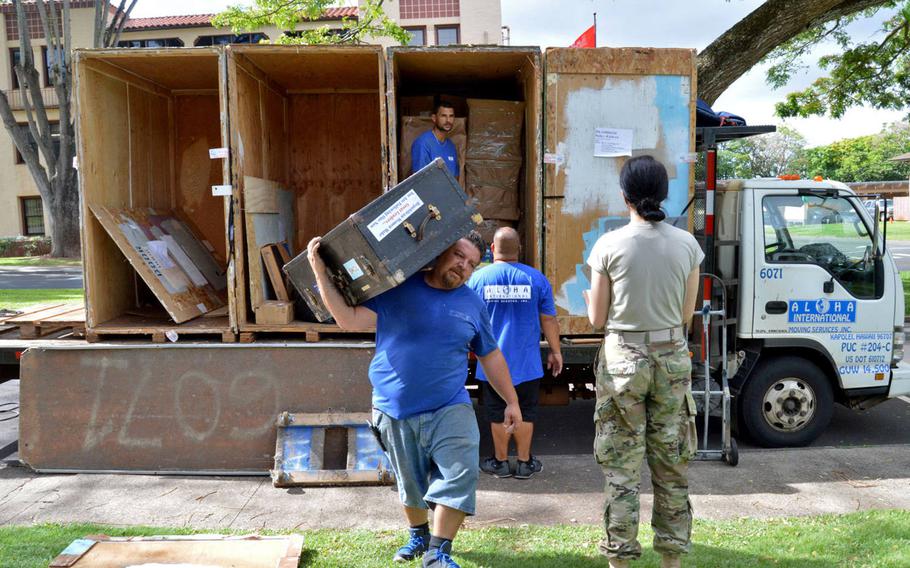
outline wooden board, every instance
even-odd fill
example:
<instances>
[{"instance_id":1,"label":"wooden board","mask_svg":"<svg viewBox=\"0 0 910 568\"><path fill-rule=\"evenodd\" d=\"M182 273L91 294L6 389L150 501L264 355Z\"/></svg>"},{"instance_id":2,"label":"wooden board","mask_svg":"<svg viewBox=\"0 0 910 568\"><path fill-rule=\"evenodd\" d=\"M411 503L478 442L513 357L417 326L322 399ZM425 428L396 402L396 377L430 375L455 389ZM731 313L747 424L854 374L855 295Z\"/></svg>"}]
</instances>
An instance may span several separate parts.
<instances>
[{"instance_id":1,"label":"wooden board","mask_svg":"<svg viewBox=\"0 0 910 568\"><path fill-rule=\"evenodd\" d=\"M121 568L125 566L162 566L166 565L193 566L229 566L233 568L296 568L299 564L303 541L302 535L274 536L248 536L192 535L164 536L123 538L91 537L74 541L50 564L50 568Z\"/></svg>"},{"instance_id":2,"label":"wooden board","mask_svg":"<svg viewBox=\"0 0 910 568\"><path fill-rule=\"evenodd\" d=\"M380 98L378 94L305 94L291 96L289 108L289 132L307 134L290 137L290 188L295 192L298 229L293 241L294 250L303 250L311 238L325 234L349 216L382 194L384 177L381 130ZM359 117L356 128L342 126L355 116Z\"/></svg>"},{"instance_id":3,"label":"wooden board","mask_svg":"<svg viewBox=\"0 0 910 568\"><path fill-rule=\"evenodd\" d=\"M277 244L269 244L264 246L260 249L262 260L266 268L271 286L278 300L288 302L290 298L281 268L279 248Z\"/></svg>"},{"instance_id":4,"label":"wooden board","mask_svg":"<svg viewBox=\"0 0 910 568\"><path fill-rule=\"evenodd\" d=\"M187 247L177 239L178 232L169 229L173 226L182 228L182 224L170 215L150 210L120 209L92 206L91 210L143 281L161 303L176 323L182 323L225 305L226 298L223 292L226 285L223 271L220 275L221 280L212 281L212 274L197 267L186 253ZM164 243L163 250L150 243ZM202 244L196 243L197 249L202 248Z\"/></svg>"},{"instance_id":5,"label":"wooden board","mask_svg":"<svg viewBox=\"0 0 910 568\"><path fill-rule=\"evenodd\" d=\"M365 376L375 348L369 342L323 343L300 344L283 341L267 344L189 344L180 347L134 342L112 345L78 343L66 349L30 348L22 358L20 372L20 457L38 470L109 470L171 472L241 472L266 474L273 465L276 434L275 419L282 411L307 412L370 412L372 388Z\"/></svg>"},{"instance_id":6,"label":"wooden board","mask_svg":"<svg viewBox=\"0 0 910 568\"><path fill-rule=\"evenodd\" d=\"M573 49L553 48L547 50L544 181L545 186L543 271L553 287L563 333L591 333L581 292L590 287L590 274L585 262L596 240L606 231L625 224L628 214L617 179L626 157L594 157L594 138L597 127L632 130L632 155L651 154L667 167L670 180L670 194L663 206L670 216L678 215L687 203L694 176L691 158L694 149L695 51L678 49Z\"/></svg>"},{"instance_id":7,"label":"wooden board","mask_svg":"<svg viewBox=\"0 0 910 568\"><path fill-rule=\"evenodd\" d=\"M269 298L267 293L265 284L270 278L261 253L262 247L279 242L287 242L293 239L296 225L294 202L296 196L290 191L282 188L278 182L245 176L243 181L244 191L249 187L251 195L250 207L244 211L244 222L246 246L247 272L249 287L250 308L254 308Z\"/></svg>"}]
</instances>

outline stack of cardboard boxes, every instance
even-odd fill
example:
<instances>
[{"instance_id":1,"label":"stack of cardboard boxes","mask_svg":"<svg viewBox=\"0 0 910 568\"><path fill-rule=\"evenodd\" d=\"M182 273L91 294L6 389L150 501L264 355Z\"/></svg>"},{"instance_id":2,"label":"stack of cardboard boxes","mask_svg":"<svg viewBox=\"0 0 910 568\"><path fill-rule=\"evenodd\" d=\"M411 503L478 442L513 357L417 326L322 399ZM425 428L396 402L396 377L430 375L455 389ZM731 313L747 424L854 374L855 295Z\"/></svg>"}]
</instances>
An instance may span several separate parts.
<instances>
[{"instance_id":1,"label":"stack of cardboard boxes","mask_svg":"<svg viewBox=\"0 0 910 568\"><path fill-rule=\"evenodd\" d=\"M523 159L521 137L524 118L524 102L478 99L468 99L468 133L464 183L467 194L475 200L479 211L486 221L478 228L488 243L497 229L503 226L514 226L520 217L520 209L518 188Z\"/></svg>"}]
</instances>

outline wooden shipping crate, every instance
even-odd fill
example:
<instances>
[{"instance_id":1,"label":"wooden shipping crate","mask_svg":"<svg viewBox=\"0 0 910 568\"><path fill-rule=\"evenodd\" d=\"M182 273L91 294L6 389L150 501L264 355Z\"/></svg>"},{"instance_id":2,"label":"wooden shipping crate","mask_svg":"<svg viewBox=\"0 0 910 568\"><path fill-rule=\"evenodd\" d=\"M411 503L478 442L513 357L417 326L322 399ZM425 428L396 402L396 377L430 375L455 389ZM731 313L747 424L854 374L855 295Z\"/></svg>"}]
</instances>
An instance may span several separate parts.
<instances>
[{"instance_id":1,"label":"wooden shipping crate","mask_svg":"<svg viewBox=\"0 0 910 568\"><path fill-rule=\"evenodd\" d=\"M679 216L687 204L694 178L694 118L696 94L695 51L687 49L621 48L574 49L568 48L551 48L546 51L546 86L543 222L545 229L542 269L552 284L562 333L566 335L595 333L587 319L582 291L590 287L590 271L585 262L599 236L628 222L628 214L619 185L619 173L628 156L597 156L595 141L600 133L622 131L631 132L631 156L651 154L667 167L670 181L669 196L663 205L670 217Z\"/></svg>"},{"instance_id":2,"label":"wooden shipping crate","mask_svg":"<svg viewBox=\"0 0 910 568\"><path fill-rule=\"evenodd\" d=\"M212 185L227 184L227 160L211 159L209 149L225 146L227 127L224 115L222 56L218 48L185 49L77 50L75 57L77 147L83 223L82 246L85 269L86 321L88 329L96 334L142 333L153 334L163 329L230 336L233 298L228 298L227 267L229 252L227 222L228 200L213 195ZM154 240L158 247L151 247L145 240Z\"/></svg>"},{"instance_id":3,"label":"wooden shipping crate","mask_svg":"<svg viewBox=\"0 0 910 568\"><path fill-rule=\"evenodd\" d=\"M387 76L388 85L390 177L393 184L404 179L406 172L400 172L397 157L411 149L403 147L402 133L398 130L403 115L398 109L415 97L438 97L456 102L456 117L462 117L466 106L457 102L466 99L493 99L524 102L524 118L521 145L522 157L518 187L519 230L523 239L523 261L539 267L542 259L543 243L540 221L540 205L542 201L542 186L540 162L542 139L542 62L540 50L536 47L448 47L393 47L388 49ZM511 224L516 216L513 203L509 205L498 225ZM470 117L467 115L468 129L470 133ZM459 182L463 187L466 181L460 178Z\"/></svg>"},{"instance_id":4,"label":"wooden shipping crate","mask_svg":"<svg viewBox=\"0 0 910 568\"><path fill-rule=\"evenodd\" d=\"M311 237L323 235L378 196L388 187L387 164L384 60L379 46L231 46L226 50L227 58L235 235L237 316L242 332L329 332L339 330L335 325L310 323L296 320L288 324L256 325L253 312L260 303L274 299L268 273L262 263L261 246L286 240L292 258L304 250Z\"/></svg>"}]
</instances>

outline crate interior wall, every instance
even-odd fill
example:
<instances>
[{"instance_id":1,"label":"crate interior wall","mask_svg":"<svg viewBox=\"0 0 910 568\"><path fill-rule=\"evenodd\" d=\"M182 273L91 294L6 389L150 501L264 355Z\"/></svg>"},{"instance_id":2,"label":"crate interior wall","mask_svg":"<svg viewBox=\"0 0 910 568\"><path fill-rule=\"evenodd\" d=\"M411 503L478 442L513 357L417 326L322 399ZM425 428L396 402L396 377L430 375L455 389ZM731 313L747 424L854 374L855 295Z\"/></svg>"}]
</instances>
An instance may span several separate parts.
<instances>
[{"instance_id":1,"label":"crate interior wall","mask_svg":"<svg viewBox=\"0 0 910 568\"><path fill-rule=\"evenodd\" d=\"M627 157L595 157L594 145L597 128L631 130L631 152L633 156L651 154L666 166L669 177L669 196L663 205L670 218L680 215L690 197L694 180L695 112L696 79L694 49L608 48L587 49L551 48L546 51L546 94L544 155L549 157L543 167L544 175L543 223L545 227L543 271L553 286L561 332L565 335L595 334L587 319L582 291L590 287L590 269L585 262L594 244L601 235L628 222L628 214L619 185L619 173ZM680 226L686 227L688 221L683 219Z\"/></svg>"},{"instance_id":2,"label":"crate interior wall","mask_svg":"<svg viewBox=\"0 0 910 568\"><path fill-rule=\"evenodd\" d=\"M102 329L128 312L135 313L138 304L153 306L143 321L153 325L174 325L167 316L161 316L158 303L90 210L93 204L111 208L151 208L172 213L212 246L215 258L224 266L227 259L226 200L211 195L211 185L225 183L226 166L219 160L210 160L208 149L223 146L220 52L212 48L173 50L78 50L75 60L77 101L79 175L82 198L84 275L88 328ZM231 326L228 316L208 319L208 326Z\"/></svg>"},{"instance_id":3,"label":"crate interior wall","mask_svg":"<svg viewBox=\"0 0 910 568\"><path fill-rule=\"evenodd\" d=\"M379 46L319 47L275 46L231 46L228 50L229 107L232 124L231 149L235 207L236 242L244 244L244 252L236 253L238 314L240 329L267 331L328 330L336 326L295 321L289 324L255 325L253 308L268 298L268 287L263 284L258 244L245 228L251 226L254 207L246 186L252 177L272 181L290 197L279 204L288 231L292 257L304 250L312 237L324 234L382 193L388 182L386 168L384 78L382 51Z\"/></svg>"},{"instance_id":4,"label":"crate interior wall","mask_svg":"<svg viewBox=\"0 0 910 568\"><path fill-rule=\"evenodd\" d=\"M539 268L542 255L540 227L541 179L540 165L542 98L541 71L541 55L538 47L393 47L388 50L389 118L390 177L393 184L404 178L404 172L398 172L397 158L401 142L399 128L401 116L397 109L401 108L400 97L423 96L439 96L520 101L525 103L522 135L523 161L519 186L519 204L522 216L517 226L523 240L523 260Z\"/></svg>"}]
</instances>

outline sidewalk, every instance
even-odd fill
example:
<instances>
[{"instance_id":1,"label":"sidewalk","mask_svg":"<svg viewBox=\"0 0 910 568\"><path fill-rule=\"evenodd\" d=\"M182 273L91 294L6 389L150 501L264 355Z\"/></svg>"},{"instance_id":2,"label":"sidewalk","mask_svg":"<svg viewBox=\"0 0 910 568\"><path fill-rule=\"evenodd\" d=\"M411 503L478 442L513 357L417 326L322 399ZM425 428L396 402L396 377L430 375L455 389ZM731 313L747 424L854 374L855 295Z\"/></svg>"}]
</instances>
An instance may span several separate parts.
<instances>
[{"instance_id":1,"label":"sidewalk","mask_svg":"<svg viewBox=\"0 0 910 568\"><path fill-rule=\"evenodd\" d=\"M341 528L400 529L401 515L394 487L320 488L275 489L267 477L233 478L79 474L75 475L35 474L21 468L0 466L0 525L54 522L80 522L116 525L149 525L241 530ZM691 494L697 519L761 518L850 512L867 509L890 508L910 509L910 448L906 445L867 447L741 451L739 466L734 468L720 462L695 462L691 468ZM467 527L533 524L600 524L603 480L599 467L589 455L547 456L544 471L530 480L496 479L482 474L478 499L478 515L467 521ZM649 522L652 497L648 480L642 496L642 522Z\"/></svg>"}]
</instances>

